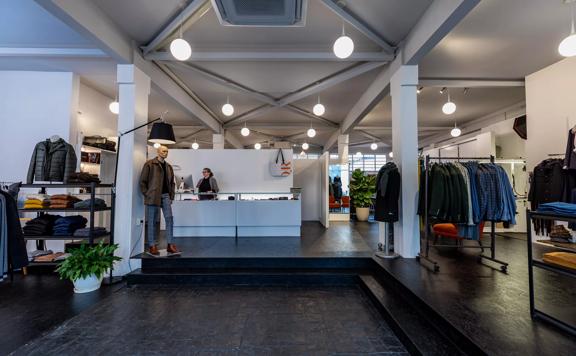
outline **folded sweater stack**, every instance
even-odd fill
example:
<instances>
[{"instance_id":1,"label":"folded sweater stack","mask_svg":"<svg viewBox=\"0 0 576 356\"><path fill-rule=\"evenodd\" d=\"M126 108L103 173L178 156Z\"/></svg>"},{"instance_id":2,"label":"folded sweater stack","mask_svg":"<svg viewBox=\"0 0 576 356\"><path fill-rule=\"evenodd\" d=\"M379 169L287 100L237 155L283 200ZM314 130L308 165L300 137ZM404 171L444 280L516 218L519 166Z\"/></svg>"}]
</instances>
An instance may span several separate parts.
<instances>
[{"instance_id":1,"label":"folded sweater stack","mask_svg":"<svg viewBox=\"0 0 576 356\"><path fill-rule=\"evenodd\" d=\"M46 214L29 221L26 224L23 228L24 235L33 236L52 235L54 223L58 219L62 217L58 215L52 215Z\"/></svg>"},{"instance_id":2,"label":"folded sweater stack","mask_svg":"<svg viewBox=\"0 0 576 356\"><path fill-rule=\"evenodd\" d=\"M92 202L92 199L88 199L81 201L77 202L74 204L74 208L79 209L89 209ZM95 208L105 208L106 206L106 202L102 199L98 198L94 198L94 204Z\"/></svg>"},{"instance_id":3,"label":"folded sweater stack","mask_svg":"<svg viewBox=\"0 0 576 356\"><path fill-rule=\"evenodd\" d=\"M544 262L552 264L571 269L576 269L576 253L560 252L552 252L543 254L543 260Z\"/></svg>"},{"instance_id":4,"label":"folded sweater stack","mask_svg":"<svg viewBox=\"0 0 576 356\"><path fill-rule=\"evenodd\" d=\"M92 237L99 237L108 234L108 232L106 228L102 227L94 227L93 231L92 232ZM83 228L76 230L73 235L76 237L89 237L90 235L90 228Z\"/></svg>"},{"instance_id":5,"label":"folded sweater stack","mask_svg":"<svg viewBox=\"0 0 576 356\"><path fill-rule=\"evenodd\" d=\"M77 202L82 201L76 197L70 195L62 194L57 194L59 195L55 195L51 196L50 201L50 208L53 209L58 209L73 208L74 204Z\"/></svg>"},{"instance_id":6,"label":"folded sweater stack","mask_svg":"<svg viewBox=\"0 0 576 356\"><path fill-rule=\"evenodd\" d=\"M53 235L58 236L63 236L72 235L76 230L86 227L87 220L85 217L78 215L74 216L61 217L56 220L54 224Z\"/></svg>"},{"instance_id":7,"label":"folded sweater stack","mask_svg":"<svg viewBox=\"0 0 576 356\"><path fill-rule=\"evenodd\" d=\"M26 200L24 204L24 208L27 209L43 209L48 207L49 203L49 197L48 195L40 194L35 194L31 195L28 195Z\"/></svg>"}]
</instances>

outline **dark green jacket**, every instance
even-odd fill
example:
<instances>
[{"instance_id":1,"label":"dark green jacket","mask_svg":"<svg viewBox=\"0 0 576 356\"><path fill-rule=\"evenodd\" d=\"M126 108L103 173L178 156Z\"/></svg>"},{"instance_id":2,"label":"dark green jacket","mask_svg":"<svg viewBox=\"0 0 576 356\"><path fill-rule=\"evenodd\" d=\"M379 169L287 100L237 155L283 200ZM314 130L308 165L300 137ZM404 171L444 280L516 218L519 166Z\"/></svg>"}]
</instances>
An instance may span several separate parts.
<instances>
[{"instance_id":1,"label":"dark green jacket","mask_svg":"<svg viewBox=\"0 0 576 356\"><path fill-rule=\"evenodd\" d=\"M35 146L31 159L27 176L27 183L31 184L34 180L38 181L67 182L70 175L76 171L77 159L73 146L62 139L52 142L48 139L40 142Z\"/></svg>"}]
</instances>

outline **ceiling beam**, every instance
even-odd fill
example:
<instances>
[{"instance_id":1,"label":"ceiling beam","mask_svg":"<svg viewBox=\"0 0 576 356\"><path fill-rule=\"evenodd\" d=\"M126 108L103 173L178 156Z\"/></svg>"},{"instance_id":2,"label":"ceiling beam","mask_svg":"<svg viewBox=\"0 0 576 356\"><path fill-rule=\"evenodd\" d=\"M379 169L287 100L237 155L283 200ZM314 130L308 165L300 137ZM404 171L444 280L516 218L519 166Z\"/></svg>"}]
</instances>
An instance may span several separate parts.
<instances>
[{"instance_id":1,"label":"ceiling beam","mask_svg":"<svg viewBox=\"0 0 576 356\"><path fill-rule=\"evenodd\" d=\"M314 115L314 114L306 110L294 105L290 104L285 106L284 107L284 108L296 113L313 120L316 121L317 124L321 124L329 126L334 128L339 126L338 124L332 121L322 117Z\"/></svg>"},{"instance_id":2,"label":"ceiling beam","mask_svg":"<svg viewBox=\"0 0 576 356\"><path fill-rule=\"evenodd\" d=\"M358 76L376 68L382 65L382 63L362 63L334 74L305 87L300 89L277 100L275 106L271 107L265 106L240 115L225 123L224 126L228 127L238 122L245 122L269 113L280 107L282 107L304 98L318 93L326 89Z\"/></svg>"},{"instance_id":3,"label":"ceiling beam","mask_svg":"<svg viewBox=\"0 0 576 356\"><path fill-rule=\"evenodd\" d=\"M224 137L226 142L227 142L235 148L238 149L244 149L244 145L229 131L231 130L225 130L224 133Z\"/></svg>"},{"instance_id":4,"label":"ceiling beam","mask_svg":"<svg viewBox=\"0 0 576 356\"><path fill-rule=\"evenodd\" d=\"M35 2L67 25L72 29L90 41L120 64L129 64L133 62L133 55L134 53L131 39L120 30L115 22L111 19L97 6L95 2L88 0L35 0Z\"/></svg>"},{"instance_id":5,"label":"ceiling beam","mask_svg":"<svg viewBox=\"0 0 576 356\"><path fill-rule=\"evenodd\" d=\"M359 133L366 137L371 139L375 141L375 142L379 142L385 147L391 147L391 145L387 142L381 138L370 133L362 130L359 130Z\"/></svg>"},{"instance_id":6,"label":"ceiling beam","mask_svg":"<svg viewBox=\"0 0 576 356\"><path fill-rule=\"evenodd\" d=\"M71 57L76 58L109 58L108 54L97 48L29 48L7 47L0 47L0 57L40 57L63 58L67 58Z\"/></svg>"},{"instance_id":7,"label":"ceiling beam","mask_svg":"<svg viewBox=\"0 0 576 356\"><path fill-rule=\"evenodd\" d=\"M309 126L309 122L253 122L250 124L250 128L268 129L285 130L290 130L308 128ZM332 130L333 126L329 125L325 125L319 124L314 126L316 130L324 130L328 129ZM239 123L236 125L230 126L230 128L239 128L243 126L243 124Z\"/></svg>"},{"instance_id":8,"label":"ceiling beam","mask_svg":"<svg viewBox=\"0 0 576 356\"><path fill-rule=\"evenodd\" d=\"M386 40L367 25L361 20L349 12L338 3L331 0L322 0L323 4L346 22L355 28L365 36L378 45L382 48L385 53L390 54L395 54L395 47L389 44Z\"/></svg>"},{"instance_id":9,"label":"ceiling beam","mask_svg":"<svg viewBox=\"0 0 576 356\"><path fill-rule=\"evenodd\" d=\"M480 1L481 0L434 0L428 7L417 23L412 29L406 38L403 46L401 55L403 64L410 65L417 65L425 55L429 53Z\"/></svg>"},{"instance_id":10,"label":"ceiling beam","mask_svg":"<svg viewBox=\"0 0 576 356\"><path fill-rule=\"evenodd\" d=\"M324 147L324 151L330 151L330 150L334 144L335 144L338 142L338 138L341 133L340 129L336 129L338 130L335 130L326 142L323 147Z\"/></svg>"},{"instance_id":11,"label":"ceiling beam","mask_svg":"<svg viewBox=\"0 0 576 356\"><path fill-rule=\"evenodd\" d=\"M144 47L143 48L143 52L145 55L161 46L166 40L179 30L182 24L182 32L184 32L186 28L189 28L192 24L198 20L212 8L209 0L192 0L189 4L162 29L159 34Z\"/></svg>"},{"instance_id":12,"label":"ceiling beam","mask_svg":"<svg viewBox=\"0 0 576 356\"><path fill-rule=\"evenodd\" d=\"M461 88L482 88L505 87L525 87L525 80L497 80L469 79L453 79L431 78L422 78L419 80L419 84L424 87L434 87Z\"/></svg>"},{"instance_id":13,"label":"ceiling beam","mask_svg":"<svg viewBox=\"0 0 576 356\"><path fill-rule=\"evenodd\" d=\"M373 131L392 131L392 127L390 126L356 126L353 130L366 131L368 132ZM420 126L419 124L418 129L420 131L440 131L450 129L454 127L452 126Z\"/></svg>"},{"instance_id":14,"label":"ceiling beam","mask_svg":"<svg viewBox=\"0 0 576 356\"><path fill-rule=\"evenodd\" d=\"M386 63L393 60L394 56L386 53L378 52L356 52L346 59L341 59L337 57L331 52L313 52L301 50L288 51L290 52L275 51L265 52L266 51L243 52L211 52L193 51L191 56L187 61L196 62L207 61L211 62L246 61L320 61L357 62L381 62ZM157 61L176 61L171 53L166 51L160 52L151 52L145 55L145 59Z\"/></svg>"}]
</instances>

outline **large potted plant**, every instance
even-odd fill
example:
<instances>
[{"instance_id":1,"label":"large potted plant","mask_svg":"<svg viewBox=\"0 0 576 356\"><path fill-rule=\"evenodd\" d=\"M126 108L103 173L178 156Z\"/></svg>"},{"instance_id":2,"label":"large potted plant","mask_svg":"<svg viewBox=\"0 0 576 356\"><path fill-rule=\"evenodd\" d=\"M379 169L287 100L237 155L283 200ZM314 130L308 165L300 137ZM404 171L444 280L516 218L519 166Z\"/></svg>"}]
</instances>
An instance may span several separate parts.
<instances>
[{"instance_id":1,"label":"large potted plant","mask_svg":"<svg viewBox=\"0 0 576 356\"><path fill-rule=\"evenodd\" d=\"M61 263L56 270L59 274L61 279L70 279L74 284L74 291L77 293L86 293L99 289L104 275L113 265L115 261L121 261L120 257L114 256L114 251L118 248L118 244L110 245L105 245L102 240L99 244L92 246L83 244L78 248L71 251L70 256Z\"/></svg>"},{"instance_id":2,"label":"large potted plant","mask_svg":"<svg viewBox=\"0 0 576 356\"><path fill-rule=\"evenodd\" d=\"M369 217L369 208L372 201L372 197L375 193L375 176L367 176L359 169L355 169L352 174L352 179L350 183L350 196L356 211L356 216L358 221L367 221Z\"/></svg>"}]
</instances>

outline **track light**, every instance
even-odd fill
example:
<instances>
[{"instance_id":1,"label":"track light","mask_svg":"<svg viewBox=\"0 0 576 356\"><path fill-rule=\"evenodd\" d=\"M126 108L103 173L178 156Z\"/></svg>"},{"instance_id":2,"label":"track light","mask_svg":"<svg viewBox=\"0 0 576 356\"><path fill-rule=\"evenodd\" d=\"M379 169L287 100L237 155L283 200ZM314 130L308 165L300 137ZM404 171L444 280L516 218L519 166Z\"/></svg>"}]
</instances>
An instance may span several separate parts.
<instances>
[{"instance_id":1,"label":"track light","mask_svg":"<svg viewBox=\"0 0 576 356\"><path fill-rule=\"evenodd\" d=\"M303 150L308 150L309 148L309 144L305 142L304 142L301 147L302 147Z\"/></svg>"},{"instance_id":2,"label":"track light","mask_svg":"<svg viewBox=\"0 0 576 356\"><path fill-rule=\"evenodd\" d=\"M344 23L342 26L342 35L334 42L333 49L334 54L340 59L344 59L350 57L354 50L354 43L350 37L346 36L345 32Z\"/></svg>"},{"instance_id":3,"label":"track light","mask_svg":"<svg viewBox=\"0 0 576 356\"><path fill-rule=\"evenodd\" d=\"M370 147L372 151L373 149L373 151L377 150L378 146L377 143L373 142L375 143L372 143Z\"/></svg>"},{"instance_id":4,"label":"track light","mask_svg":"<svg viewBox=\"0 0 576 356\"><path fill-rule=\"evenodd\" d=\"M325 108L323 104L320 103L320 97L318 97L318 102L315 106L314 104L313 111L314 115L318 116L322 116L325 112Z\"/></svg>"},{"instance_id":5,"label":"track light","mask_svg":"<svg viewBox=\"0 0 576 356\"><path fill-rule=\"evenodd\" d=\"M422 92L423 88L422 86L421 86L417 88L417 94L420 94Z\"/></svg>"},{"instance_id":6,"label":"track light","mask_svg":"<svg viewBox=\"0 0 576 356\"><path fill-rule=\"evenodd\" d=\"M234 107L229 102L229 98L227 98L227 100L226 104L223 105L221 109L222 113L226 116L232 116L234 113Z\"/></svg>"},{"instance_id":7,"label":"track light","mask_svg":"<svg viewBox=\"0 0 576 356\"><path fill-rule=\"evenodd\" d=\"M574 0L565 0L565 3L570 3L571 7L571 30L570 35L562 40L558 47L559 54L565 57L569 57L576 56L576 34L574 22Z\"/></svg>"},{"instance_id":8,"label":"track light","mask_svg":"<svg viewBox=\"0 0 576 356\"><path fill-rule=\"evenodd\" d=\"M460 136L462 132L460 128L457 127L456 122L455 125L453 129L452 129L450 133L452 137L458 137Z\"/></svg>"},{"instance_id":9,"label":"track light","mask_svg":"<svg viewBox=\"0 0 576 356\"><path fill-rule=\"evenodd\" d=\"M444 87L438 92L442 95L446 92L447 88L445 87Z\"/></svg>"},{"instance_id":10,"label":"track light","mask_svg":"<svg viewBox=\"0 0 576 356\"><path fill-rule=\"evenodd\" d=\"M118 115L119 113L119 102L116 100L109 104L109 110L114 114Z\"/></svg>"},{"instance_id":11,"label":"track light","mask_svg":"<svg viewBox=\"0 0 576 356\"><path fill-rule=\"evenodd\" d=\"M247 127L245 122L245 126L241 129L241 132L240 130L242 136L246 137L250 135L250 131Z\"/></svg>"},{"instance_id":12,"label":"track light","mask_svg":"<svg viewBox=\"0 0 576 356\"><path fill-rule=\"evenodd\" d=\"M447 115L451 115L455 113L456 109L456 104L451 101L450 97L450 93L448 90L448 101L443 105L442 109L443 113Z\"/></svg>"},{"instance_id":13,"label":"track light","mask_svg":"<svg viewBox=\"0 0 576 356\"><path fill-rule=\"evenodd\" d=\"M254 146L254 147L256 150L260 150L262 146L261 145L260 143L256 143Z\"/></svg>"},{"instance_id":14,"label":"track light","mask_svg":"<svg viewBox=\"0 0 576 356\"><path fill-rule=\"evenodd\" d=\"M181 20L179 33L179 37L173 40L170 44L170 52L177 60L182 61L188 60L191 57L192 51L190 44L182 38L182 24L183 20Z\"/></svg>"}]
</instances>

